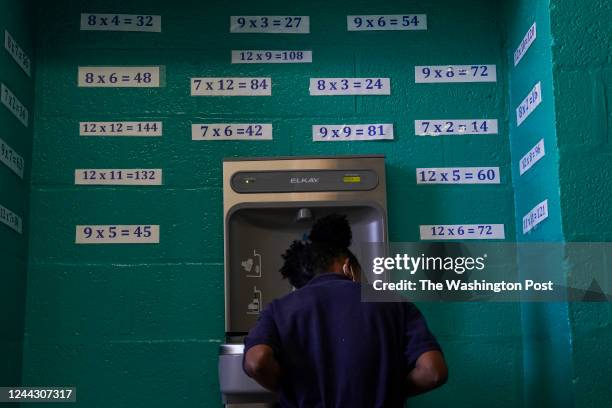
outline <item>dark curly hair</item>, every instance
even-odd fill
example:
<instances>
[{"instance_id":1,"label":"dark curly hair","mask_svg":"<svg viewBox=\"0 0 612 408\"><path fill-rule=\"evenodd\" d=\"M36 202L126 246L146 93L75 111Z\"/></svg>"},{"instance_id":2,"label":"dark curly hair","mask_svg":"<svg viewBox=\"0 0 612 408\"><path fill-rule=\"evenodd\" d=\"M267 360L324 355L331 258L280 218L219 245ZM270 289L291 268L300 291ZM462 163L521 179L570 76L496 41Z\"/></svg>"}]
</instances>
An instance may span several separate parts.
<instances>
[{"instance_id":1,"label":"dark curly hair","mask_svg":"<svg viewBox=\"0 0 612 408\"><path fill-rule=\"evenodd\" d=\"M289 280L290 284L297 288L304 286L317 274L329 272L329 267L337 258L348 257L351 263L358 269L359 265L356 258L349 249L352 239L352 232L346 216L334 213L320 219L314 224L306 241L294 241L286 252L282 255L284 263L280 270L283 277Z\"/></svg>"},{"instance_id":2,"label":"dark curly hair","mask_svg":"<svg viewBox=\"0 0 612 408\"><path fill-rule=\"evenodd\" d=\"M318 220L313 226L309 235L309 240L314 243L325 245L328 245L335 248L347 248L351 245L352 237L352 231L346 216L344 215L334 213Z\"/></svg>"},{"instance_id":3,"label":"dark curly hair","mask_svg":"<svg viewBox=\"0 0 612 408\"><path fill-rule=\"evenodd\" d=\"M302 241L295 240L282 256L284 263L280 270L281 275L288 280L293 287L300 288L310 281L314 277L314 273L312 265L312 258L311 243Z\"/></svg>"}]
</instances>

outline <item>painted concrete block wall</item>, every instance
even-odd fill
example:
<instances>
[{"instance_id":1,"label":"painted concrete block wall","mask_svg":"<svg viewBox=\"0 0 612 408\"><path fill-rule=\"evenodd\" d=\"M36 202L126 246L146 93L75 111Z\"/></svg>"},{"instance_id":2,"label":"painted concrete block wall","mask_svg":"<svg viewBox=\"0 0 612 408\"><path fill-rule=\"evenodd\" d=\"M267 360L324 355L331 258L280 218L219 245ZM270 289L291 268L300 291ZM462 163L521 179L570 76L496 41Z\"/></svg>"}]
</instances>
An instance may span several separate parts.
<instances>
[{"instance_id":1,"label":"painted concrete block wall","mask_svg":"<svg viewBox=\"0 0 612 408\"><path fill-rule=\"evenodd\" d=\"M577 8L575 3L565 0L551 0L552 34L554 38L553 54L554 60L553 67L560 171L559 172L563 226L567 242L610 242L612 238L612 214L609 209L612 198L612 151L610 143L610 133L612 121L612 31L612 6L609 1L594 1ZM572 356L574 367L574 390L576 407L597 407L610 405L609 385L612 374L612 357L603 349L612 343L612 309L610 303L577 303L569 305L569 314L571 322ZM579 273L573 268L569 275Z\"/></svg>"},{"instance_id":2,"label":"painted concrete block wall","mask_svg":"<svg viewBox=\"0 0 612 408\"><path fill-rule=\"evenodd\" d=\"M15 40L31 59L33 55L32 17L29 2L17 0L10 0L0 3L0 33L2 44L0 51L0 82L7 87L29 110L30 118L27 128L4 105L0 103L0 158L10 163L17 172L0 160L0 205L21 217L21 234L0 221L0 277L3 281L0 285L0 359L0 383L7 386L21 384L22 351L25 314L27 249L29 209L29 186L31 155L34 95L33 78L27 75L7 50L5 46L5 30ZM23 170L23 177L19 176ZM23 158L18 158L15 153Z\"/></svg>"},{"instance_id":3,"label":"painted concrete block wall","mask_svg":"<svg viewBox=\"0 0 612 408\"><path fill-rule=\"evenodd\" d=\"M509 73L509 112L510 146L512 158L512 169L516 215L517 241L519 245L531 242L560 242L564 240L558 176L559 170L555 109L555 97L553 88L551 20L548 0L534 1L513 0L505 3L507 64ZM545 406L574 407L571 384L572 376L570 333L567 303L521 303L521 317L523 341L523 378L524 384L523 407L540 407ZM516 109L539 81L541 85L541 102L519 126ZM523 278L538 276L541 260L534 262L532 251L519 246L517 257L520 272ZM548 200L548 218L526 233L523 233L523 217L544 200ZM545 155L524 172L520 171L519 162L543 139ZM535 40L526 48L521 59L516 64L514 54L530 31L535 33ZM559 259L549 259L549 263L558 263ZM565 271L560 263L557 270ZM564 282L565 277L561 276L560 282ZM535 30L531 31L534 23Z\"/></svg>"},{"instance_id":4,"label":"painted concrete block wall","mask_svg":"<svg viewBox=\"0 0 612 408\"><path fill-rule=\"evenodd\" d=\"M257 2L189 1L182 2L97 0L86 1L39 2L38 27L37 109L32 182L32 217L24 380L28 384L75 384L79 389L79 406L219 406L216 372L217 348L223 337L221 158L231 156L317 155L384 153L387 157L390 240L418 241L419 224L505 223L507 241L515 239L515 216L507 120L507 81L500 11L495 3L483 0L462 2L346 1ZM416 399L412 406L447 405L473 407L475 394L481 406L514 407L521 403L522 379L521 308L516 304L456 304L421 304L455 371L444 390ZM166 87L155 89L88 89L76 87L78 65L165 65ZM75 224L161 224L160 245L75 245ZM190 97L189 78L197 76L272 76L272 97ZM75 168L164 168L164 184L159 187L90 187L73 185ZM500 166L502 183L497 186L416 186L415 167ZM274 141L253 142L192 142L189 125L200 121L274 123ZM428 64L497 64L499 82L475 84L414 84L414 66ZM308 93L309 77L376 76L391 77L392 96L365 96L311 97ZM250 35L229 33L229 15L311 15L311 35ZM162 14L162 33L79 32L80 12ZM396 140L387 142L312 143L312 124L394 123ZM427 13L429 30L406 32L346 32L346 14ZM499 135L415 137L414 119L457 119L461 118L499 118ZM79 137L79 121L162 120L162 138ZM230 65L231 49L282 49L313 50L313 64Z\"/></svg>"}]
</instances>

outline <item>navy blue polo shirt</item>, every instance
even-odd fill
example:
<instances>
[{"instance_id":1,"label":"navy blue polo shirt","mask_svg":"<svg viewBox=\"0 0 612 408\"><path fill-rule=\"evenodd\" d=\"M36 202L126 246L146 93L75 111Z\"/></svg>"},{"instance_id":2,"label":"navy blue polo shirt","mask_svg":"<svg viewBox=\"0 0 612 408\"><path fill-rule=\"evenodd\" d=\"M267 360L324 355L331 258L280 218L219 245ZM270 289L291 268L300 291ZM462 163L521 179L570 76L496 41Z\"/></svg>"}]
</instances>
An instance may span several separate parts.
<instances>
[{"instance_id":1,"label":"navy blue polo shirt","mask_svg":"<svg viewBox=\"0 0 612 408\"><path fill-rule=\"evenodd\" d=\"M266 344L272 348L282 371L280 401L281 407L370 408L403 407L406 398L407 376L420 355L427 351L440 349L439 345L427 326L423 316L413 304L402 302L361 302L361 286L338 273L325 273L317 276L302 288L272 302L263 310L256 325L245 339L245 351L258 344Z\"/></svg>"}]
</instances>

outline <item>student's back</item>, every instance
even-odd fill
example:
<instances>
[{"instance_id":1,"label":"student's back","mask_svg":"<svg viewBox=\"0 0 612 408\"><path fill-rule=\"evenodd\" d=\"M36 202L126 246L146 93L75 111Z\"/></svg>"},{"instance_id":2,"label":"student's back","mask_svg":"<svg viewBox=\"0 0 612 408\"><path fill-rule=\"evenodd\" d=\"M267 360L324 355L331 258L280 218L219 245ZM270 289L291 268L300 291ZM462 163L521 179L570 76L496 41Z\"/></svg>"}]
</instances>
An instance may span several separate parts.
<instances>
[{"instance_id":1,"label":"student's back","mask_svg":"<svg viewBox=\"0 0 612 408\"><path fill-rule=\"evenodd\" d=\"M349 408L403 407L406 396L408 374L418 357L427 351L440 349L418 309L410 303L370 303L361 301L361 286L339 273L326 273L316 276L302 288L282 298L275 300L264 310L256 327L250 332L245 341L246 349L259 344L267 344L272 348L281 368L280 401L282 407L320 407Z\"/></svg>"}]
</instances>

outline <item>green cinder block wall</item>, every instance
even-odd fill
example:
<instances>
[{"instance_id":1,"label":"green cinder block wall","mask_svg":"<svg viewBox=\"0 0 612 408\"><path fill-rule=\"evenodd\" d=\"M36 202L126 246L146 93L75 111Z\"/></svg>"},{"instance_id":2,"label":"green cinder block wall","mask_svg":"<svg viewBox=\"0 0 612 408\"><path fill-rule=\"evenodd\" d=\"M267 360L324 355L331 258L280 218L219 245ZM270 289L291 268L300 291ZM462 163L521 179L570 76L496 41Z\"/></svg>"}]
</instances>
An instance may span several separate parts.
<instances>
[{"instance_id":1,"label":"green cinder block wall","mask_svg":"<svg viewBox=\"0 0 612 408\"><path fill-rule=\"evenodd\" d=\"M563 227L567 242L612 242L612 213L609 206L612 201L612 149L611 144L612 108L612 4L608 1L594 1L577 8L575 3L567 0L551 0L552 33L554 40L552 50L559 161L560 196L563 215ZM576 407L600 407L610 405L609 383L612 378L612 356L604 350L612 343L612 304L608 303L572 303L568 308L571 328L574 394ZM570 276L585 272L583 268L574 266L569 272ZM603 287L609 288L609 280L600 282ZM609 270L610 261L609 256L605 261Z\"/></svg>"},{"instance_id":2,"label":"green cinder block wall","mask_svg":"<svg viewBox=\"0 0 612 408\"><path fill-rule=\"evenodd\" d=\"M609 258L599 259L590 265L584 263L584 250L577 257L571 245L587 242L611 242L610 203L612 199L612 169L609 140L611 119L610 98L612 51L612 6L609 2L599 1L582 4L564 0L525 2L519 0L505 3L508 39L518 44L522 35L534 21L538 23L538 38L517 68L509 72L510 108L514 108L531 86L524 80L543 79L543 101L537 112L518 129L510 123L510 143L514 163L542 137L545 141L547 155L531 170L532 178L522 176L513 168L517 227L524 213L546 197L549 201L549 218L526 237L517 232L517 241L563 241L568 249L564 265L559 265L568 281L585 279L590 275L601 278L594 268L609 266ZM522 304L525 406L601 407L610 405L609 380L612 376L612 361L604 349L612 340L612 309L610 303L582 303ZM518 256L519 267L528 273L529 261ZM599 281L602 287L609 288L607 281Z\"/></svg>"},{"instance_id":3,"label":"green cinder block wall","mask_svg":"<svg viewBox=\"0 0 612 408\"><path fill-rule=\"evenodd\" d=\"M528 279L538 275L539 262L534 262L533 252L525 248L528 243L547 242L563 242L564 238L559 180L559 163L553 77L552 37L551 32L550 5L548 0L529 1L513 0L504 3L507 60L509 84L509 139L513 165L512 170L518 247L517 258L521 278ZM526 302L520 304L523 348L523 394L522 407L574 407L572 382L571 339L567 303L554 303ZM515 109L539 81L541 85L541 103L518 127ZM531 209L544 200L548 200L548 218L526 234L522 234L522 219ZM519 161L541 140L543 139L545 155L521 176L519 169ZM534 23L536 38L517 65L514 62L514 52ZM558 269L564 271L563 266L557 258L547 261L558 263Z\"/></svg>"},{"instance_id":4,"label":"green cinder block wall","mask_svg":"<svg viewBox=\"0 0 612 408\"><path fill-rule=\"evenodd\" d=\"M507 81L499 5L482 0L456 3L439 0L426 3L397 1L259 2L184 1L179 4L157 1L99 1L39 3L37 57L37 110L32 183L32 219L24 382L73 384L79 387L79 406L220 406L216 368L217 348L223 337L221 158L231 156L318 155L382 153L387 155L390 240L418 241L418 224L505 223L507 240L514 240L514 209L507 122ZM444 390L414 400L413 407L452 403L458 407L473 407L475 394L484 406L513 407L520 403L522 392L522 353L519 304L456 304L422 304L423 310L442 343L452 367L460 367ZM165 65L166 87L155 89L89 89L76 87L78 65ZM160 245L74 245L75 224L150 224L161 224ZM196 76L272 76L272 97L190 97L189 78ZM139 168L164 168L164 184L160 187L91 187L74 185L74 168ZM288 14L311 16L311 35L242 35L229 33L229 15ZM502 184L487 186L416 186L415 167L500 166ZM430 64L497 64L498 83L430 85L414 83L414 66ZM376 76L391 77L392 96L309 97L309 77ZM275 140L256 142L192 142L189 124L200 121L273 123ZM162 33L79 32L80 12L146 13L162 15ZM312 124L394 123L396 140L388 142L312 143ZM499 135L450 137L415 137L414 119L496 118L500 124ZM346 14L426 13L429 30L406 32L346 32ZM79 138L78 121L149 120L163 120L162 138ZM292 49L313 51L313 64L231 65L231 49Z\"/></svg>"},{"instance_id":5,"label":"green cinder block wall","mask_svg":"<svg viewBox=\"0 0 612 408\"><path fill-rule=\"evenodd\" d=\"M38 2L36 18L27 15L21 2L2 3L14 14L0 14L0 21L24 37L17 40L36 57L34 93L6 52L0 59L2 81L11 81L32 109L34 148L30 161L29 133L0 105L3 139L23 133L16 143L32 166L30 223L27 216L29 169L21 190L7 169L0 168L0 204L23 205L24 237L16 240L0 225L3 272L11 292L0 299L17 313L2 330L0 354L10 356L9 383L77 385L79 406L220 406L216 368L217 348L223 337L223 286L221 196L221 158L235 156L318 155L384 153L387 157L390 240L418 241L418 224L504 223L508 242L609 240L609 162L610 5L602 0L579 6L566 0L489 2L483 0L415 2L389 1L234 2L185 0L181 2L101 0ZM612 337L610 305L444 303L420 305L442 343L451 367L451 380L442 390L411 400L411 406L452 405L458 407L479 406L513 407L518 406L604 407L610 396L599 376L610 376L610 359L600 358ZM77 67L88 65L164 65L165 85L156 89L90 89L77 87ZM75 224L160 224L161 234L159 245L74 245ZM272 97L190 97L189 78L197 76L272 76ZM75 168L163 168L164 184L158 187L91 187L74 185ZM416 186L415 167L500 166L502 184L489 186ZM414 65L497 64L497 84L414 84ZM392 96L309 97L309 77L391 77ZM192 142L189 125L205 121L221 123L257 122L274 124L274 140L255 142ZM162 16L162 33L79 32L80 12L154 14ZM229 34L229 15L310 15L311 35ZM312 124L394 123L394 142L312 143ZM346 32L346 14L427 13L428 31ZM497 118L499 135L415 137L413 120L424 119ZM162 138L80 138L79 121L122 121L163 120ZM231 49L289 49L313 51L313 64L231 65ZM543 104L519 127L515 126L514 108L538 80L542 82ZM528 236L521 235L521 217L541 199L549 198L549 218ZM518 175L517 162L541 137L545 139L547 156L525 175ZM513 68L512 53L533 21L538 23L538 38L519 66ZM26 262L28 261L26 323L23 331ZM36 47L32 47L28 29L36 28ZM19 357L24 330L23 363ZM529 266L518 254L519 266Z\"/></svg>"},{"instance_id":6,"label":"green cinder block wall","mask_svg":"<svg viewBox=\"0 0 612 408\"><path fill-rule=\"evenodd\" d=\"M34 95L34 79L26 74L5 48L5 30L15 40L32 61L34 56L33 29L32 23L33 17L30 2L17 0L3 0L0 4L0 36L2 43L0 51L0 80L20 101L29 111L28 127L24 126L4 105L0 105L0 123L1 155L16 165L23 173L23 177L19 176L4 163L0 161L0 205L21 217L21 234L0 221L0 367L0 384L7 386L21 385L22 375L22 353L25 313L26 291L26 269L28 254L29 198L29 186L31 159ZM8 153L7 146L23 159L16 159L15 155Z\"/></svg>"}]
</instances>

